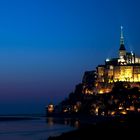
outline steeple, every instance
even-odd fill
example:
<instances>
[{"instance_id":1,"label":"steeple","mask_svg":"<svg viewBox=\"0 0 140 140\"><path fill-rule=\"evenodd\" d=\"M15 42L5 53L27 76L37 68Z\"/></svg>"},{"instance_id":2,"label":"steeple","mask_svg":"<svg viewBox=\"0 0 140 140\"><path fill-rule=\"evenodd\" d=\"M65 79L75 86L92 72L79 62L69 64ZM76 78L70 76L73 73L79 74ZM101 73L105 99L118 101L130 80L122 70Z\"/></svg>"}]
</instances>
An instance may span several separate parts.
<instances>
[{"instance_id":1,"label":"steeple","mask_svg":"<svg viewBox=\"0 0 140 140\"><path fill-rule=\"evenodd\" d=\"M126 50L124 45L124 41L123 30L123 26L121 26L121 31L120 42L120 46L119 50Z\"/></svg>"},{"instance_id":2,"label":"steeple","mask_svg":"<svg viewBox=\"0 0 140 140\"><path fill-rule=\"evenodd\" d=\"M123 27L121 25L121 31L120 40L120 44L119 53L119 57L124 59L126 55L126 51L124 43L124 39L123 32Z\"/></svg>"}]
</instances>

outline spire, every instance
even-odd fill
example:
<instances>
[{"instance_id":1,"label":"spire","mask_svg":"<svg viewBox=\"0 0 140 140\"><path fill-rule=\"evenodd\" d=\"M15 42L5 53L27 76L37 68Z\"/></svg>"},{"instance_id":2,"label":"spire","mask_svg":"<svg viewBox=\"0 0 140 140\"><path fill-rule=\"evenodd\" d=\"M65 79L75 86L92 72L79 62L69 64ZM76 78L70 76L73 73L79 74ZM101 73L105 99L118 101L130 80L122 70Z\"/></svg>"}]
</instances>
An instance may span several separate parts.
<instances>
[{"instance_id":1,"label":"spire","mask_svg":"<svg viewBox=\"0 0 140 140\"><path fill-rule=\"evenodd\" d=\"M120 49L118 50L126 50L124 45L124 41L123 30L123 26L121 26L121 30L120 43Z\"/></svg>"},{"instance_id":2,"label":"spire","mask_svg":"<svg viewBox=\"0 0 140 140\"><path fill-rule=\"evenodd\" d=\"M123 26L121 26L121 32L120 41L120 45L123 44L124 44L124 40L123 33Z\"/></svg>"}]
</instances>

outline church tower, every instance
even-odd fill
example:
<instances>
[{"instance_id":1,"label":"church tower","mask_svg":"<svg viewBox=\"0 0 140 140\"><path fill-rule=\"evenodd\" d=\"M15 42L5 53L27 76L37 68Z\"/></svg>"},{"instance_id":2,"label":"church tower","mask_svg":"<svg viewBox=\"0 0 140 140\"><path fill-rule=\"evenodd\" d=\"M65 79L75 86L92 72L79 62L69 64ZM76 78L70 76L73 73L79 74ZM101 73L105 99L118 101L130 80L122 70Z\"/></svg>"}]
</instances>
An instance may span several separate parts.
<instances>
[{"instance_id":1,"label":"church tower","mask_svg":"<svg viewBox=\"0 0 140 140\"><path fill-rule=\"evenodd\" d=\"M123 27L121 25L121 31L120 42L119 55L120 58L125 58L126 54L126 48L125 50L124 40L123 31Z\"/></svg>"}]
</instances>

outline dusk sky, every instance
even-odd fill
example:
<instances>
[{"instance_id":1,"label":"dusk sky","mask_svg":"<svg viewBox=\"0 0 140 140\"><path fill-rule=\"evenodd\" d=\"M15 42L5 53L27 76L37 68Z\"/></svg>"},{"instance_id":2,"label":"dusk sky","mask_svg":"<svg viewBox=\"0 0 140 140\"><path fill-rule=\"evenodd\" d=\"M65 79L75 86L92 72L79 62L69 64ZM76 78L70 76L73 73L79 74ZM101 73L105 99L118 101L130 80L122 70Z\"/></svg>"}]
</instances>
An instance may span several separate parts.
<instances>
[{"instance_id":1,"label":"dusk sky","mask_svg":"<svg viewBox=\"0 0 140 140\"><path fill-rule=\"evenodd\" d=\"M128 51L133 51L140 55L140 0L4 0L0 2L0 114L10 113L43 113L46 105L50 102L58 103L68 96L70 92L74 91L75 85L81 82L84 72L90 70L94 70L98 64L103 64L106 58L117 57L118 53L120 37L120 26L122 25L124 28L125 46Z\"/></svg>"}]
</instances>

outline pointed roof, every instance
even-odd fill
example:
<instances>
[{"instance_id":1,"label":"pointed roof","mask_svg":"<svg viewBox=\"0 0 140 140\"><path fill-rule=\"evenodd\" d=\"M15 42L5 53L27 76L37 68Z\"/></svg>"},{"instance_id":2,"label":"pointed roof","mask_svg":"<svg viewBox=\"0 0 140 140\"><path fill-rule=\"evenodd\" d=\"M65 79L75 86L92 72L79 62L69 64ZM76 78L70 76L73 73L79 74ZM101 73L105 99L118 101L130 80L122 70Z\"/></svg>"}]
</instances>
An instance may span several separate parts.
<instances>
[{"instance_id":1,"label":"pointed roof","mask_svg":"<svg viewBox=\"0 0 140 140\"><path fill-rule=\"evenodd\" d=\"M120 46L119 50L126 50L124 45L124 41L123 30L123 26L121 26L121 31L120 42Z\"/></svg>"}]
</instances>

